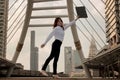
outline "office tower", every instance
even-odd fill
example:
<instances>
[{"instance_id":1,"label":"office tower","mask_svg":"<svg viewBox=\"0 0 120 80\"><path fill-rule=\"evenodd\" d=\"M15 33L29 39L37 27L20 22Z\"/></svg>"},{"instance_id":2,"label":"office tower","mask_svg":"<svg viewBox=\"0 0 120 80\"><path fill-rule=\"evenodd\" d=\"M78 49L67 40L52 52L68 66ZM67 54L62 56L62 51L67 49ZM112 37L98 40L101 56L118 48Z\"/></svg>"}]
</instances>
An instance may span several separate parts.
<instances>
[{"instance_id":1,"label":"office tower","mask_svg":"<svg viewBox=\"0 0 120 80\"><path fill-rule=\"evenodd\" d=\"M84 76L85 74L84 70L78 67L82 66L81 65L81 62L78 51L76 50L72 50L72 48L70 47L65 47L65 51L64 49L65 53L65 73L68 74L70 74L68 75L72 77L73 76L82 76L80 75Z\"/></svg>"},{"instance_id":2,"label":"office tower","mask_svg":"<svg viewBox=\"0 0 120 80\"><path fill-rule=\"evenodd\" d=\"M7 34L7 25L8 11L8 0L0 0L0 56L5 58L6 56L6 48Z\"/></svg>"},{"instance_id":3,"label":"office tower","mask_svg":"<svg viewBox=\"0 0 120 80\"><path fill-rule=\"evenodd\" d=\"M95 43L95 40L92 36L92 38L89 49L89 58L93 58L97 53L98 52L97 47Z\"/></svg>"},{"instance_id":4,"label":"office tower","mask_svg":"<svg viewBox=\"0 0 120 80\"><path fill-rule=\"evenodd\" d=\"M89 57L87 58L92 58L96 56L97 52L98 52L97 47L95 43L95 40L93 36L92 37L89 49ZM90 69L91 75L95 77L99 76L99 71L96 69Z\"/></svg>"},{"instance_id":5,"label":"office tower","mask_svg":"<svg viewBox=\"0 0 120 80\"><path fill-rule=\"evenodd\" d=\"M48 65L46 69L46 72L50 72L50 66Z\"/></svg>"},{"instance_id":6,"label":"office tower","mask_svg":"<svg viewBox=\"0 0 120 80\"><path fill-rule=\"evenodd\" d=\"M73 58L74 70L76 66L77 67L81 65L81 62L78 51L77 50L73 50ZM76 70L75 69L75 71L76 71Z\"/></svg>"},{"instance_id":7,"label":"office tower","mask_svg":"<svg viewBox=\"0 0 120 80\"><path fill-rule=\"evenodd\" d=\"M73 67L72 69L73 64L72 59L72 48L70 47L66 47L64 48L65 60L65 72L66 74L70 74L73 70L72 71Z\"/></svg>"},{"instance_id":8,"label":"office tower","mask_svg":"<svg viewBox=\"0 0 120 80\"><path fill-rule=\"evenodd\" d=\"M46 72L50 72L50 65L48 65L46 69ZM43 68L43 65L42 66Z\"/></svg>"},{"instance_id":9,"label":"office tower","mask_svg":"<svg viewBox=\"0 0 120 80\"><path fill-rule=\"evenodd\" d=\"M31 40L30 53L30 70L33 70L38 71L38 49L39 48L35 47L35 31L31 31Z\"/></svg>"},{"instance_id":10,"label":"office tower","mask_svg":"<svg viewBox=\"0 0 120 80\"><path fill-rule=\"evenodd\" d=\"M106 20L106 35L107 41L111 47L116 45L120 43L120 7L119 3L120 5L120 0L106 0L105 3L106 5L105 10L105 14L106 18L105 16Z\"/></svg>"},{"instance_id":11,"label":"office tower","mask_svg":"<svg viewBox=\"0 0 120 80\"><path fill-rule=\"evenodd\" d=\"M34 66L33 70L39 71L38 70L38 53L39 55L38 50L39 50L38 47L36 47L34 48L35 52L34 54L33 52L34 56L33 54L34 60Z\"/></svg>"}]
</instances>

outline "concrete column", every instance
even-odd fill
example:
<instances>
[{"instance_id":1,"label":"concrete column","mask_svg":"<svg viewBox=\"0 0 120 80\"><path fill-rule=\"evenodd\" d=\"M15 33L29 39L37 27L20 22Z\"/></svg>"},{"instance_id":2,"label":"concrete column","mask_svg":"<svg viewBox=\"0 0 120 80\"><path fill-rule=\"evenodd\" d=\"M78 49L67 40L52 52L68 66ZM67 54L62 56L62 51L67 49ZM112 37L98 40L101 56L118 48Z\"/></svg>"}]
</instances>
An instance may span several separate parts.
<instances>
[{"instance_id":1,"label":"concrete column","mask_svg":"<svg viewBox=\"0 0 120 80\"><path fill-rule=\"evenodd\" d=\"M27 3L28 1L27 7L25 19L22 31L19 42L18 43L15 53L12 59L12 62L16 63L17 60L23 46L24 42L27 32L29 24L32 11L33 4L33 0L28 0ZM8 72L7 76L9 77L11 75L14 68L15 67L11 67L9 71Z\"/></svg>"},{"instance_id":2,"label":"concrete column","mask_svg":"<svg viewBox=\"0 0 120 80\"><path fill-rule=\"evenodd\" d=\"M16 62L19 55L23 46L24 42L27 32L29 24L32 11L33 4L33 0L28 0L27 8L26 13L24 24L20 38L20 39L17 46L14 56L12 60L14 62Z\"/></svg>"},{"instance_id":3,"label":"concrete column","mask_svg":"<svg viewBox=\"0 0 120 80\"><path fill-rule=\"evenodd\" d=\"M73 25L71 28L74 40L76 48L78 51L81 61L83 67L85 71L88 78L91 78L91 75L89 70L85 64L83 63L85 59L83 53L80 41L78 37L77 31L75 26L77 25ZM67 0L67 4L68 10L69 19L70 21L74 20L74 15L73 4L73 0Z\"/></svg>"}]
</instances>

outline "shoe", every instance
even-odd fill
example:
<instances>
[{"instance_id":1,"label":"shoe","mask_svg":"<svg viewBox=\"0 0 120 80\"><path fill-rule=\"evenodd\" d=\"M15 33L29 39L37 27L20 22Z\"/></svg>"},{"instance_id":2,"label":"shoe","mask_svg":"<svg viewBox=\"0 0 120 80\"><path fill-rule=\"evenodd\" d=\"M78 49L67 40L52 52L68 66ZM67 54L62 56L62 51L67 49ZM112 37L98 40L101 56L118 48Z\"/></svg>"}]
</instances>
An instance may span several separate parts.
<instances>
[{"instance_id":1,"label":"shoe","mask_svg":"<svg viewBox=\"0 0 120 80\"><path fill-rule=\"evenodd\" d=\"M40 73L43 75L47 77L49 75L43 70L42 69Z\"/></svg>"},{"instance_id":2,"label":"shoe","mask_svg":"<svg viewBox=\"0 0 120 80\"><path fill-rule=\"evenodd\" d=\"M53 78L61 78L57 75L53 75Z\"/></svg>"}]
</instances>

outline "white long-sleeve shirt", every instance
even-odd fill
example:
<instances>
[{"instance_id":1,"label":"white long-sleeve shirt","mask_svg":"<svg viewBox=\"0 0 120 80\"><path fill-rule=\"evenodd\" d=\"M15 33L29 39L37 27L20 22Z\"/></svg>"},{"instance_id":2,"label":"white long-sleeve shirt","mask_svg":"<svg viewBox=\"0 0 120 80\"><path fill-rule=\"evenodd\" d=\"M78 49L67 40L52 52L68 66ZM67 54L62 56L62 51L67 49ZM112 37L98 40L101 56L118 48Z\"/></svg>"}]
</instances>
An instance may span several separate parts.
<instances>
[{"instance_id":1,"label":"white long-sleeve shirt","mask_svg":"<svg viewBox=\"0 0 120 80\"><path fill-rule=\"evenodd\" d=\"M74 20L68 24L64 26L64 31L63 28L59 26L56 26L53 30L49 35L45 41L44 44L48 44L47 43L54 35L55 39L62 41L60 42L62 42L64 38L64 32L66 29L75 23L75 20Z\"/></svg>"}]
</instances>

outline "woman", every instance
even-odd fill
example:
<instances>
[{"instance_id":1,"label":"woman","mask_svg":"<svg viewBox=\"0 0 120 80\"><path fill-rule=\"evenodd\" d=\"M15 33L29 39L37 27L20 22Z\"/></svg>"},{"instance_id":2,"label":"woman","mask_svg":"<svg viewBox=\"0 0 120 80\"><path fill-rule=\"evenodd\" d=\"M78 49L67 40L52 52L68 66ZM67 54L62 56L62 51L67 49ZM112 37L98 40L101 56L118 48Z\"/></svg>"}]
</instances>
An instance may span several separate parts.
<instances>
[{"instance_id":1,"label":"woman","mask_svg":"<svg viewBox=\"0 0 120 80\"><path fill-rule=\"evenodd\" d=\"M45 72L47 66L52 59L54 58L53 67L53 77L58 78L59 76L57 74L57 64L60 52L60 48L63 40L64 38L64 32L67 28L75 23L75 21L80 17L78 17L67 25L65 26L63 26L63 22L61 18L59 17L57 17L54 22L53 29L53 30L49 35L46 40L41 46L42 49L50 39L54 36L55 38L55 40L52 45L52 48L50 56L48 57L43 66L41 71L42 75L47 76L49 75Z\"/></svg>"}]
</instances>

